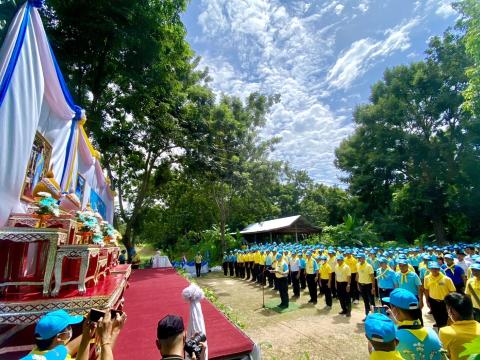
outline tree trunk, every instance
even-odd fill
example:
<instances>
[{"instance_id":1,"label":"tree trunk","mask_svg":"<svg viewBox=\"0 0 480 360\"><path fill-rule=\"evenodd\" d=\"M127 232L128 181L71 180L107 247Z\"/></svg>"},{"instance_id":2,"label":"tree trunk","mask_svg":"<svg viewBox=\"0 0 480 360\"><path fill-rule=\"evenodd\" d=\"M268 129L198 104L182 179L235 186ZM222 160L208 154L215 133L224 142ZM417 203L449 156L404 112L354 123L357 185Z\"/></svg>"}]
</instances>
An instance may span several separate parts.
<instances>
[{"instance_id":1,"label":"tree trunk","mask_svg":"<svg viewBox=\"0 0 480 360\"><path fill-rule=\"evenodd\" d=\"M439 245L443 245L447 243L447 241L444 224L442 219L440 215L436 214L432 215L432 220L433 228L437 242Z\"/></svg>"},{"instance_id":2,"label":"tree trunk","mask_svg":"<svg viewBox=\"0 0 480 360\"><path fill-rule=\"evenodd\" d=\"M122 241L126 248L127 252L128 259L128 263L131 263L132 259L131 255L131 251L134 247L133 242L133 232L132 223L130 220L126 225L126 227L125 232L123 236Z\"/></svg>"}]
</instances>

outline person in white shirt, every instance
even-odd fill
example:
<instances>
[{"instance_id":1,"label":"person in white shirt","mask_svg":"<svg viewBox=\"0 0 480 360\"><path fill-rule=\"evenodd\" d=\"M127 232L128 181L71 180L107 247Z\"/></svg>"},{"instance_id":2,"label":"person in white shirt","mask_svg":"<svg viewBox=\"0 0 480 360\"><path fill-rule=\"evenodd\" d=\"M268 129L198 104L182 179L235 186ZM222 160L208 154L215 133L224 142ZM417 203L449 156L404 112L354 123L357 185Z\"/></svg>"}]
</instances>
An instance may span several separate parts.
<instances>
[{"instance_id":1,"label":"person in white shirt","mask_svg":"<svg viewBox=\"0 0 480 360\"><path fill-rule=\"evenodd\" d=\"M297 252L292 252L292 255L289 260L290 274L292 285L294 295L293 296L297 298L300 297L300 274L299 259L296 253Z\"/></svg>"},{"instance_id":2,"label":"person in white shirt","mask_svg":"<svg viewBox=\"0 0 480 360\"><path fill-rule=\"evenodd\" d=\"M456 254L457 256L457 258L456 265L460 266L464 271L465 274L467 274L469 266L465 260L465 258L466 254L465 254L464 250L458 250Z\"/></svg>"}]
</instances>

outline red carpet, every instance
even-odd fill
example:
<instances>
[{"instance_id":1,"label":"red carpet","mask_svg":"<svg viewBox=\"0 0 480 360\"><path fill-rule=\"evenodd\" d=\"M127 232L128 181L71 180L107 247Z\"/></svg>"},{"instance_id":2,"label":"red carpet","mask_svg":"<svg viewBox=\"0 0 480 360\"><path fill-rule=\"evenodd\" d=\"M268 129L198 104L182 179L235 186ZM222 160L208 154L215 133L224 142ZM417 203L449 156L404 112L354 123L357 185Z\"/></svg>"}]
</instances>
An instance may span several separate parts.
<instances>
[{"instance_id":1,"label":"red carpet","mask_svg":"<svg viewBox=\"0 0 480 360\"><path fill-rule=\"evenodd\" d=\"M155 343L157 322L167 314L176 314L183 317L185 326L188 326L189 314L189 306L184 300L181 294L182 290L189 285L188 281L179 275L172 269L164 270L152 269L135 270L130 279L130 286L125 293L125 305L124 309L129 317L115 347L114 356L116 360L155 359L160 357ZM209 354L209 359L231 358L237 355L249 353L253 348L253 342L240 330L226 319L223 314L219 311L208 301L204 299L201 303L206 326Z\"/></svg>"}]
</instances>

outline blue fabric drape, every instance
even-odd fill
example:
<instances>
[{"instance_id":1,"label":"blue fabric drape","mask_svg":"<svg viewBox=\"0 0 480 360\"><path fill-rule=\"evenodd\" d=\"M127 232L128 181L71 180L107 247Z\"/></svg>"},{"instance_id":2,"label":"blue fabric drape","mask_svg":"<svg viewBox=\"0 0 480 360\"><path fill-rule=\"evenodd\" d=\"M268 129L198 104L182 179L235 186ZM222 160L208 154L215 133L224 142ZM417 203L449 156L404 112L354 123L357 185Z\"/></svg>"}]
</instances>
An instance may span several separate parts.
<instances>
[{"instance_id":1,"label":"blue fabric drape","mask_svg":"<svg viewBox=\"0 0 480 360\"><path fill-rule=\"evenodd\" d=\"M2 105L4 100L13 76L13 74L21 52L30 18L30 12L32 5L29 3L27 3L24 15L22 22L11 57L9 62L5 73L0 85L0 108Z\"/></svg>"}]
</instances>

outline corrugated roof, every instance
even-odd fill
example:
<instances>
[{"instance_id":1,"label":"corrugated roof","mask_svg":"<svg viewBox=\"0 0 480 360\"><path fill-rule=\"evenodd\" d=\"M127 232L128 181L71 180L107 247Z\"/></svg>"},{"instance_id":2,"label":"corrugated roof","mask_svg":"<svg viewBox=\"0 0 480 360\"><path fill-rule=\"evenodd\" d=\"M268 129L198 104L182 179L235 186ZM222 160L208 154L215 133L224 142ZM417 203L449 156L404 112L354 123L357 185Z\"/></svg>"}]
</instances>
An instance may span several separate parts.
<instances>
[{"instance_id":1,"label":"corrugated roof","mask_svg":"<svg viewBox=\"0 0 480 360\"><path fill-rule=\"evenodd\" d=\"M292 226L301 216L297 215L298 216L294 216L282 218L251 224L241 231L240 234L250 234L257 233L268 232L285 228Z\"/></svg>"}]
</instances>

